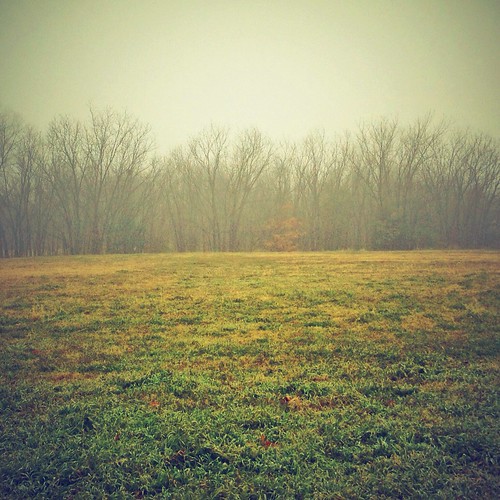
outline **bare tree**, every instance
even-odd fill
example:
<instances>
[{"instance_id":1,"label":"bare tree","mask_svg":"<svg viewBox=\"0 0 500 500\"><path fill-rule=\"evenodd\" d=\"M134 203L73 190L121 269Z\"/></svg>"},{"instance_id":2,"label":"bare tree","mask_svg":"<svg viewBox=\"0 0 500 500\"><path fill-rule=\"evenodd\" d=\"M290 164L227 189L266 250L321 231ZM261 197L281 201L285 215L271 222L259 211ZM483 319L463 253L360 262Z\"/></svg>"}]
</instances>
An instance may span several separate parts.
<instances>
[{"instance_id":1,"label":"bare tree","mask_svg":"<svg viewBox=\"0 0 500 500\"><path fill-rule=\"evenodd\" d=\"M464 229L467 246L478 247L493 243L496 247L500 243L498 234L495 242L494 227L498 222L498 197L500 189L500 155L498 145L494 143L492 138L480 135L469 138L469 152L466 157L467 165L470 178L470 187L467 196L467 204L465 212Z\"/></svg>"},{"instance_id":2,"label":"bare tree","mask_svg":"<svg viewBox=\"0 0 500 500\"><path fill-rule=\"evenodd\" d=\"M324 195L323 208L321 216L322 221L323 243L323 249L332 250L351 246L348 236L351 224L351 219L357 211L353 208L349 181L350 169L353 152L353 147L349 134L345 134L343 137L339 137L331 144L332 164L324 188Z\"/></svg>"},{"instance_id":3,"label":"bare tree","mask_svg":"<svg viewBox=\"0 0 500 500\"><path fill-rule=\"evenodd\" d=\"M202 186L200 191L202 195L201 200L203 225L205 234L206 248L213 251L224 250L224 201L226 194L226 174L228 154L228 130L212 126L205 130L196 138L191 141L189 146L190 156Z\"/></svg>"},{"instance_id":4,"label":"bare tree","mask_svg":"<svg viewBox=\"0 0 500 500\"><path fill-rule=\"evenodd\" d=\"M425 228L428 215L427 204L429 197L423 188L423 182L424 170L435 161L435 147L439 142L446 131L446 126L443 122L434 127L431 115L427 115L401 131L397 148L397 157L394 189L396 198L395 212L398 224L399 240L396 245L400 248L411 249L429 240L429 230Z\"/></svg>"},{"instance_id":5,"label":"bare tree","mask_svg":"<svg viewBox=\"0 0 500 500\"><path fill-rule=\"evenodd\" d=\"M3 115L0 120L0 247L3 255L10 255L20 256L33 255L36 251L34 244L34 235L40 226L46 224L49 214L41 202L47 199L38 198L38 211L34 211L35 196L41 194L41 185L43 181L41 173L41 164L43 153L42 141L39 133L22 123L18 117Z\"/></svg>"},{"instance_id":6,"label":"bare tree","mask_svg":"<svg viewBox=\"0 0 500 500\"><path fill-rule=\"evenodd\" d=\"M358 175L364 182L375 202L378 210L379 216L383 218L388 215L393 197L392 185L396 161L395 156L395 149L397 137L397 122L384 119L377 123L362 126L358 133L357 139L358 153L355 165Z\"/></svg>"},{"instance_id":7,"label":"bare tree","mask_svg":"<svg viewBox=\"0 0 500 500\"><path fill-rule=\"evenodd\" d=\"M0 114L0 213L0 251L3 256L8 256L12 253L16 254L16 250L12 240L12 233L15 217L13 205L17 196L16 193L15 159L19 145L22 141L23 125L19 117L15 115L6 113Z\"/></svg>"},{"instance_id":8,"label":"bare tree","mask_svg":"<svg viewBox=\"0 0 500 500\"><path fill-rule=\"evenodd\" d=\"M174 239L174 248L181 252L198 250L202 239L203 221L201 202L202 195L201 191L202 187L197 174L197 170L184 149L179 147L174 150L167 158L163 160L161 181L162 191L162 198L169 221L168 228L172 231Z\"/></svg>"},{"instance_id":9,"label":"bare tree","mask_svg":"<svg viewBox=\"0 0 500 500\"><path fill-rule=\"evenodd\" d=\"M262 174L268 167L272 159L273 151L271 142L258 131L254 129L243 132L238 138L229 161L227 199L228 237L226 248L231 251L240 250L239 233L243 214L253 190Z\"/></svg>"},{"instance_id":10,"label":"bare tree","mask_svg":"<svg viewBox=\"0 0 500 500\"><path fill-rule=\"evenodd\" d=\"M147 167L147 157L152 148L152 142L149 136L150 132L149 128L132 119L126 114L119 115L109 110L99 114L91 109L91 122L85 133L86 145L86 155L88 159L89 174L86 179L89 199L92 208L91 217L90 252L95 253L106 252L113 234L116 230L119 219L127 214L127 206L143 172Z\"/></svg>"},{"instance_id":11,"label":"bare tree","mask_svg":"<svg viewBox=\"0 0 500 500\"><path fill-rule=\"evenodd\" d=\"M88 172L88 159L85 149L85 134L83 126L79 122L66 117L59 117L50 123L47 135L47 145L48 151L45 172L46 177L57 200L58 209L55 216L58 235L53 235L61 240L62 251L74 254L85 252L85 225L87 217L87 208L85 194L85 183Z\"/></svg>"}]
</instances>

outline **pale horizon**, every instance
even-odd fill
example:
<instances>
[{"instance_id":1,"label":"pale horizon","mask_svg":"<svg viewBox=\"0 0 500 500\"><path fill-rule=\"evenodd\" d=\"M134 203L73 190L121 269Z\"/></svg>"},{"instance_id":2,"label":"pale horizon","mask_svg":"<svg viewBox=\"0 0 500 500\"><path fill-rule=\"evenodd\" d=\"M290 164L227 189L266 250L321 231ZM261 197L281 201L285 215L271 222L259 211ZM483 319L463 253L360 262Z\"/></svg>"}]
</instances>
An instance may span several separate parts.
<instances>
[{"instance_id":1,"label":"pale horizon","mask_svg":"<svg viewBox=\"0 0 500 500\"><path fill-rule=\"evenodd\" d=\"M449 119L456 126L500 137L499 70L498 65L500 2L488 1L329 1L135 1L19 1L0 0L3 21L0 33L0 108L18 112L25 121L43 130L54 117L62 114L85 120L90 106L124 111L150 126L160 153L166 153L213 123L235 129L255 127L275 140L300 139L315 129L333 135L356 129L359 124L383 117L396 118L405 124L431 112L436 120Z\"/></svg>"}]
</instances>

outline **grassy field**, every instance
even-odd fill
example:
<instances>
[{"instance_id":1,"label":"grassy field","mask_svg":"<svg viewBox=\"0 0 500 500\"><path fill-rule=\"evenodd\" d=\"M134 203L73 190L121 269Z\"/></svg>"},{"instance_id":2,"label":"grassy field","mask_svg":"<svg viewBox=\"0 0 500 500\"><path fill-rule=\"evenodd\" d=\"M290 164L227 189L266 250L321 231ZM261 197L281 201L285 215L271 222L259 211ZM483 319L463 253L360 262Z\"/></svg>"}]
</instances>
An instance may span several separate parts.
<instances>
[{"instance_id":1,"label":"grassy field","mask_svg":"<svg viewBox=\"0 0 500 500\"><path fill-rule=\"evenodd\" d=\"M152 496L171 498L366 498L401 497L424 498L494 498L499 496L499 351L500 253L491 252L456 252L276 254L218 254L93 256L0 260L0 498L138 498Z\"/></svg>"}]
</instances>

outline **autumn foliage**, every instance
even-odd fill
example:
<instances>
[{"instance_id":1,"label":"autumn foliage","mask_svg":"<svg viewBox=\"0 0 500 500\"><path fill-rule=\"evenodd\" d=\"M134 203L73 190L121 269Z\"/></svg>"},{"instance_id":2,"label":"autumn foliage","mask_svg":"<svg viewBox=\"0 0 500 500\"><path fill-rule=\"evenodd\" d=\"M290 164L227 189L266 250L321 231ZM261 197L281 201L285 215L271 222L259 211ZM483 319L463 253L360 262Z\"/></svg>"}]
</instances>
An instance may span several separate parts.
<instances>
[{"instance_id":1,"label":"autumn foliage","mask_svg":"<svg viewBox=\"0 0 500 500\"><path fill-rule=\"evenodd\" d=\"M269 222L267 226L269 236L264 245L267 250L276 251L294 251L298 250L298 244L302 234L301 227L301 223L299 219L295 217L291 217L284 219L274 219Z\"/></svg>"}]
</instances>

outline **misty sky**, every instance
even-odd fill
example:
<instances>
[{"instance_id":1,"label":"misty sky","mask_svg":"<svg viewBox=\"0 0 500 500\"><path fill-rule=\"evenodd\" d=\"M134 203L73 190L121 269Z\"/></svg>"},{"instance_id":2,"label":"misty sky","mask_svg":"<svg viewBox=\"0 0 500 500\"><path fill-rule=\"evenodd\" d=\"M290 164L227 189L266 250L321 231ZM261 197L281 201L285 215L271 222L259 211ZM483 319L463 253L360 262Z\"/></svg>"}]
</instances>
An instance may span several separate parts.
<instances>
[{"instance_id":1,"label":"misty sky","mask_svg":"<svg viewBox=\"0 0 500 500\"><path fill-rule=\"evenodd\" d=\"M109 107L125 111L151 125L160 153L182 143L212 123L237 129L254 126L276 139L297 139L318 128L331 135L356 128L360 123L384 116L410 121L429 112L453 120L456 125L500 137L500 0L487 0L162 0L0 0L0 108L19 112L25 120L43 129L58 113L84 119L90 104L98 109Z\"/></svg>"}]
</instances>

